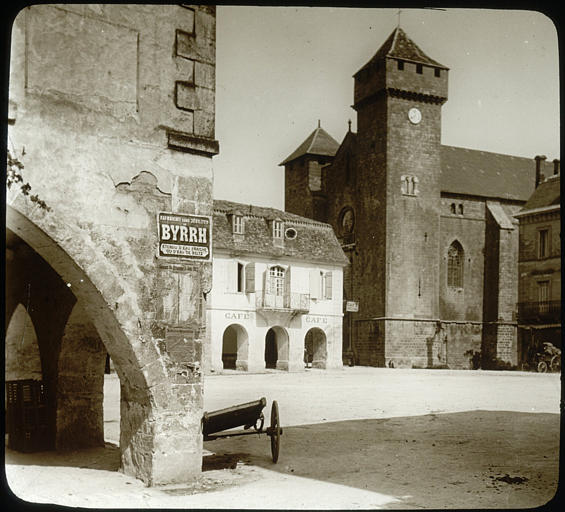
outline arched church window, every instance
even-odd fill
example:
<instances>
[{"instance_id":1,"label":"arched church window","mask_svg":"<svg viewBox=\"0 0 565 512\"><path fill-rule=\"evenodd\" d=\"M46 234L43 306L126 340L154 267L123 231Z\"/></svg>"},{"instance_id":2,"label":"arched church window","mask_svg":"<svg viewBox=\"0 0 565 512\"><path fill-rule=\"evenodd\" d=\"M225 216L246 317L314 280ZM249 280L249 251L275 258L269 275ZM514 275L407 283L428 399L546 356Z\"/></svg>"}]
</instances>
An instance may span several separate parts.
<instances>
[{"instance_id":1,"label":"arched church window","mask_svg":"<svg viewBox=\"0 0 565 512\"><path fill-rule=\"evenodd\" d=\"M447 283L449 287L458 288L463 288L464 260L464 252L462 246L458 241L454 241L450 246L448 250L447 275Z\"/></svg>"}]
</instances>

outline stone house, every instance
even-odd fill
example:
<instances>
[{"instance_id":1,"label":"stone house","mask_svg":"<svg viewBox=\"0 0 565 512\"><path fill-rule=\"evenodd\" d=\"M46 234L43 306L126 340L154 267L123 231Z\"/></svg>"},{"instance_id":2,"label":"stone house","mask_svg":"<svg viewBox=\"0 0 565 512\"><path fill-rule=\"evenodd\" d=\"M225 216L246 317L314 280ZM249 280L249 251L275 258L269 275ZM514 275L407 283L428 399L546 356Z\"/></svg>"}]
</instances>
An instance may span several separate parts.
<instances>
[{"instance_id":1,"label":"stone house","mask_svg":"<svg viewBox=\"0 0 565 512\"><path fill-rule=\"evenodd\" d=\"M545 168L545 157L541 156L537 158L538 164L534 191L522 209L513 216L519 220L519 256L518 260L519 270L518 322L519 330L519 363L527 364L531 362L534 354L540 350L542 342L550 342L561 349L561 250L560 181L559 160L555 159L549 176L544 180Z\"/></svg>"},{"instance_id":2,"label":"stone house","mask_svg":"<svg viewBox=\"0 0 565 512\"><path fill-rule=\"evenodd\" d=\"M316 368L338 368L342 366L342 310L343 268L348 262L331 227L326 224L275 209L218 200L214 200L213 287L207 298L207 322L210 353L204 355L205 370L214 371L233 369L255 372L270 368L287 371L299 371L305 368L305 352L310 363Z\"/></svg>"},{"instance_id":3,"label":"stone house","mask_svg":"<svg viewBox=\"0 0 565 512\"><path fill-rule=\"evenodd\" d=\"M354 75L354 108L357 113L357 134L349 129L340 145L319 126L281 165L285 168L285 210L332 224L351 263L344 271L344 299L359 302L358 312L347 312L344 321L344 355L350 353L358 365L469 368L479 355L485 365L496 359L517 363L517 346L515 309L518 296L518 227L513 217L525 204L533 189L535 164L530 159L441 144L441 108L448 98L448 68L427 56L400 28L396 28L368 63Z\"/></svg>"}]
</instances>

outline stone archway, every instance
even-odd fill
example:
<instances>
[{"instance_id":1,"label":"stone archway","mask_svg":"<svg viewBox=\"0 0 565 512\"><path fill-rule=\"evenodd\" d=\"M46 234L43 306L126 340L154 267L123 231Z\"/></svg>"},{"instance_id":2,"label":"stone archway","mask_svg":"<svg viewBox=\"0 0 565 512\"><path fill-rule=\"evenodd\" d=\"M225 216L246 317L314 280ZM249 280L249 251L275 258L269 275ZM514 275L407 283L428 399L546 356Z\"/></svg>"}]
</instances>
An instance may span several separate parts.
<instances>
[{"instance_id":1,"label":"stone archway","mask_svg":"<svg viewBox=\"0 0 565 512\"><path fill-rule=\"evenodd\" d=\"M200 472L202 439L199 431L202 397L200 369L194 362L200 360L200 345L195 336L189 339L186 329L170 328L154 314L152 323L146 309L152 297L157 304L166 302L168 288L178 294L183 291L175 288L176 272L169 269L156 268L142 275L137 267L126 269L124 261L117 258L110 261L104 251L105 243L101 240L95 243L94 233L61 219L54 213L35 213L34 223L21 211L12 206L7 206L7 228L36 252L62 280L82 309L81 315L88 319L100 340L111 357L120 380L121 394L120 437L121 465L124 472L139 478L149 485L185 480ZM56 389L60 371L56 359L50 362L51 390ZM59 344L73 303L68 301L68 311L59 318ZM200 292L200 280L193 286L195 294ZM54 415L57 406L55 399L51 404L51 411ZM170 462L170 453L175 453L175 461ZM180 451L172 445L184 447Z\"/></svg>"},{"instance_id":2,"label":"stone archway","mask_svg":"<svg viewBox=\"0 0 565 512\"><path fill-rule=\"evenodd\" d=\"M5 377L6 381L31 379L36 380L42 380L42 369L38 341L36 331L32 320L23 304L19 303L14 310L7 326L5 337Z\"/></svg>"},{"instance_id":3,"label":"stone archway","mask_svg":"<svg viewBox=\"0 0 565 512\"><path fill-rule=\"evenodd\" d=\"M283 327L277 326L273 326L267 332L265 338L265 367L274 369L285 370L289 370L289 337L287 331Z\"/></svg>"},{"instance_id":4,"label":"stone archway","mask_svg":"<svg viewBox=\"0 0 565 512\"><path fill-rule=\"evenodd\" d=\"M248 334L245 328L238 324L231 324L224 330L222 341L222 360L224 369L232 369L248 371L249 346L249 339Z\"/></svg>"},{"instance_id":5,"label":"stone archway","mask_svg":"<svg viewBox=\"0 0 565 512\"><path fill-rule=\"evenodd\" d=\"M305 336L305 350L308 355L308 359L311 363L313 368L320 368L325 369L327 365L327 340L326 335L322 329L315 327L308 330Z\"/></svg>"}]
</instances>

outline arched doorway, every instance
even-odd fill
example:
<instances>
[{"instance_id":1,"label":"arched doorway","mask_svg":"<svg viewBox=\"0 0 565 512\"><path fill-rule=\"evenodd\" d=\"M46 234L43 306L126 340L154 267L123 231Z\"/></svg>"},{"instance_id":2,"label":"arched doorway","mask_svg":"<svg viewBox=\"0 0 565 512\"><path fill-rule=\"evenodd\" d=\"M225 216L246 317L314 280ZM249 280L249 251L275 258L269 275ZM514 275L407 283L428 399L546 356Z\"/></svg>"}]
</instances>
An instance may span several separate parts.
<instances>
[{"instance_id":1,"label":"arched doorway","mask_svg":"<svg viewBox=\"0 0 565 512\"><path fill-rule=\"evenodd\" d=\"M14 311L8 324L5 337L5 381L33 379L34 380L42 380L42 372L41 361L37 336L33 322L25 307L20 302Z\"/></svg>"},{"instance_id":2,"label":"arched doorway","mask_svg":"<svg viewBox=\"0 0 565 512\"><path fill-rule=\"evenodd\" d=\"M265 351L264 355L265 359L265 368L270 369L288 370L289 344L289 339L288 334L285 329L279 326L274 326L267 331L265 338Z\"/></svg>"},{"instance_id":3,"label":"arched doorway","mask_svg":"<svg viewBox=\"0 0 565 512\"><path fill-rule=\"evenodd\" d=\"M310 365L314 368L326 368L327 356L327 341L326 336L323 330L319 328L311 328L306 334L304 339L305 347L305 357Z\"/></svg>"},{"instance_id":4,"label":"arched doorway","mask_svg":"<svg viewBox=\"0 0 565 512\"><path fill-rule=\"evenodd\" d=\"M246 329L237 324L232 324L225 329L222 340L222 361L224 369L242 370L247 372L248 368L248 335Z\"/></svg>"}]
</instances>

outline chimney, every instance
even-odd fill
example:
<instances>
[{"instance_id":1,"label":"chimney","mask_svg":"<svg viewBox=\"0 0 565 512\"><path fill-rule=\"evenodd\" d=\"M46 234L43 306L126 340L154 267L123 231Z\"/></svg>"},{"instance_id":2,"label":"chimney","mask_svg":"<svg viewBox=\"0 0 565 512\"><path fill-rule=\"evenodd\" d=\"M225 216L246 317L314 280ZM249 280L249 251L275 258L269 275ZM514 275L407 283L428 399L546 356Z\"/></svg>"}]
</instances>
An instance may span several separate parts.
<instances>
[{"instance_id":1,"label":"chimney","mask_svg":"<svg viewBox=\"0 0 565 512\"><path fill-rule=\"evenodd\" d=\"M559 159L555 159L553 160L554 168L554 175L558 175L559 173L559 167L560 161Z\"/></svg>"},{"instance_id":2,"label":"chimney","mask_svg":"<svg viewBox=\"0 0 565 512\"><path fill-rule=\"evenodd\" d=\"M542 172L542 166L547 157L544 155L537 155L539 156L535 156L536 166L535 187L536 189L543 179L542 176L543 176Z\"/></svg>"}]
</instances>

